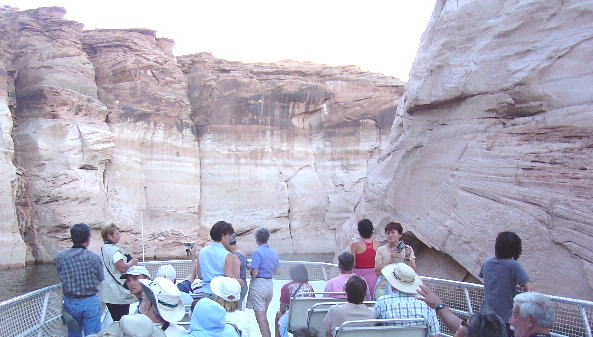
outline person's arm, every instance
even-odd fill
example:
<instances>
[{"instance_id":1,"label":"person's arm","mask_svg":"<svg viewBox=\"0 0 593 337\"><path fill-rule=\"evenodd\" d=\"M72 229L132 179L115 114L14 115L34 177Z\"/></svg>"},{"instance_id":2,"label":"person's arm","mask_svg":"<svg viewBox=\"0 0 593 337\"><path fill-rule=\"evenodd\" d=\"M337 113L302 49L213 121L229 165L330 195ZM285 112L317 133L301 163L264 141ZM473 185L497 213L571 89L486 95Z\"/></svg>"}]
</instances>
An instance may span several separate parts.
<instances>
[{"instance_id":1,"label":"person's arm","mask_svg":"<svg viewBox=\"0 0 593 337\"><path fill-rule=\"evenodd\" d=\"M525 291L529 292L530 291L535 291L535 286L533 282L528 282L524 284Z\"/></svg>"},{"instance_id":2,"label":"person's arm","mask_svg":"<svg viewBox=\"0 0 593 337\"><path fill-rule=\"evenodd\" d=\"M356 265L357 246L357 243L359 242L355 242L351 244L351 254L353 255L354 259L354 264L352 265Z\"/></svg>"},{"instance_id":3,"label":"person's arm","mask_svg":"<svg viewBox=\"0 0 593 337\"><path fill-rule=\"evenodd\" d=\"M190 253L192 257L192 268L190 272L190 273L186 279L187 280L191 283L193 283L198 276L199 271L198 252L199 247L196 245L190 249Z\"/></svg>"},{"instance_id":4,"label":"person's arm","mask_svg":"<svg viewBox=\"0 0 593 337\"><path fill-rule=\"evenodd\" d=\"M225 259L224 275L228 277L234 278L238 280L238 281L241 286L243 282L240 278L240 261L236 255L231 253L228 253Z\"/></svg>"},{"instance_id":5,"label":"person's arm","mask_svg":"<svg viewBox=\"0 0 593 337\"><path fill-rule=\"evenodd\" d=\"M430 308L435 309L436 306L443 303L440 297L433 292L431 288L424 284L420 284L417 290L419 296L416 296L417 299L422 301L426 303ZM454 332L458 330L461 325L462 320L458 317L445 306L445 307L437 311L437 315L443 322L448 329Z\"/></svg>"},{"instance_id":6,"label":"person's arm","mask_svg":"<svg viewBox=\"0 0 593 337\"><path fill-rule=\"evenodd\" d=\"M130 268L138 264L138 260L135 258L133 258L133 259L126 263L123 259L118 260L115 264L116 267L119 272L124 273Z\"/></svg>"},{"instance_id":7,"label":"person's arm","mask_svg":"<svg viewBox=\"0 0 593 337\"><path fill-rule=\"evenodd\" d=\"M381 276L381 272L382 268L386 265L384 262L383 249L384 251L383 246L382 246L377 249L377 250L375 258L375 271L377 276Z\"/></svg>"},{"instance_id":8,"label":"person's arm","mask_svg":"<svg viewBox=\"0 0 593 337\"><path fill-rule=\"evenodd\" d=\"M257 277L259 267L260 267L261 262L261 258L260 254L257 250L253 251L252 258L250 273L251 278L254 279Z\"/></svg>"}]
</instances>

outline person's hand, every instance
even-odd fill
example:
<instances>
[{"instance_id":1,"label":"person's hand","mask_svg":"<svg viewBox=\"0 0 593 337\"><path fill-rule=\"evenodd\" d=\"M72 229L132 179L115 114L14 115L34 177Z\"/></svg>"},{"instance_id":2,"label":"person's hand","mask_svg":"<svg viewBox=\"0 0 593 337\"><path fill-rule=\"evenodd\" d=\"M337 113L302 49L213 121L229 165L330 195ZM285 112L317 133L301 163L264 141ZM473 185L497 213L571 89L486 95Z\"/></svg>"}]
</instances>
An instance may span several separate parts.
<instances>
[{"instance_id":1,"label":"person's hand","mask_svg":"<svg viewBox=\"0 0 593 337\"><path fill-rule=\"evenodd\" d=\"M390 249L390 253L392 260L393 261L397 261L400 257L402 253L403 252L398 252L396 248L392 248L394 249Z\"/></svg>"},{"instance_id":2,"label":"person's hand","mask_svg":"<svg viewBox=\"0 0 593 337\"><path fill-rule=\"evenodd\" d=\"M190 255L192 258L193 259L197 259L200 248L197 244L194 244L194 246L190 248Z\"/></svg>"},{"instance_id":3,"label":"person's hand","mask_svg":"<svg viewBox=\"0 0 593 337\"><path fill-rule=\"evenodd\" d=\"M405 245L405 250L404 248L405 254L405 259L410 259L411 255L413 250L411 246Z\"/></svg>"},{"instance_id":4,"label":"person's hand","mask_svg":"<svg viewBox=\"0 0 593 337\"><path fill-rule=\"evenodd\" d=\"M431 288L424 284L420 284L418 289L417 290L418 296L417 294L416 299L420 300L426 303L429 307L434 309L438 304L443 303L443 302L439 296L435 294Z\"/></svg>"},{"instance_id":5,"label":"person's hand","mask_svg":"<svg viewBox=\"0 0 593 337\"><path fill-rule=\"evenodd\" d=\"M133 266L138 265L138 261L139 263L138 259L134 258L131 260L130 261L131 266Z\"/></svg>"},{"instance_id":6,"label":"person's hand","mask_svg":"<svg viewBox=\"0 0 593 337\"><path fill-rule=\"evenodd\" d=\"M468 334L468 327L463 325L457 329L457 330L454 335L454 337L466 337Z\"/></svg>"}]
</instances>

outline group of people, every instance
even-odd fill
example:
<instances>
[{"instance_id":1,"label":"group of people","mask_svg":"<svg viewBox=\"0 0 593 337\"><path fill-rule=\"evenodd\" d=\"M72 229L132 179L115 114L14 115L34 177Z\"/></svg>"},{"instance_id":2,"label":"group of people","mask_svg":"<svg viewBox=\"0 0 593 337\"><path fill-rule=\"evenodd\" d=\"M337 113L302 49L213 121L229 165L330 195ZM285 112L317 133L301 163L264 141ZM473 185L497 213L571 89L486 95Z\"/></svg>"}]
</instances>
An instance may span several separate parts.
<instances>
[{"instance_id":1,"label":"group of people","mask_svg":"<svg viewBox=\"0 0 593 337\"><path fill-rule=\"evenodd\" d=\"M403 229L401 224L393 222L386 224L384 228L387 244L380 246L378 242L372 238L373 226L370 220L364 219L358 222L358 229L361 239L351 244L351 253L345 251L337 258L341 274L328 282L325 290L329 292L344 290L349 302L331 307L325 319L326 335L331 336L337 326L347 320L405 318L422 318L427 323L430 336L440 336L440 328L437 316L458 336L482 336L511 337L548 336L554 320L554 312L550 300L544 295L533 292L534 286L525 270L517 260L522 252L521 240L514 232L502 232L497 235L495 246L495 256L484 261L479 276L484 279L484 299L479 313L475 314L467 321L456 317L429 287L423 284L416 271L415 255L413 248L402 241ZM362 303L364 299L369 299L369 288L371 296L376 300L372 308ZM516 290L517 286L526 292L517 294Z\"/></svg>"},{"instance_id":2,"label":"group of people","mask_svg":"<svg viewBox=\"0 0 593 337\"><path fill-rule=\"evenodd\" d=\"M273 294L272 278L279 265L279 254L267 244L270 234L267 229L260 228L254 233L258 248L253 251L250 271L251 281L247 287L247 258L237 247L235 232L230 223L219 221L209 230L212 242L198 252L196 247L192 249L192 270L185 280L178 282L175 269L170 265L161 266L153 280L148 270L119 248L120 234L118 227L112 224L104 227L101 232L104 243L99 255L89 251L91 231L87 224L76 224L70 230L73 247L59 252L56 260L58 275L63 284L65 317L69 317L68 336L111 336L118 333L124 337L127 330L145 331L145 336L213 336L228 337L253 335L248 317L242 310L245 297L246 307L253 310L262 337L271 337L267 313ZM548 336L554 320L553 306L546 296L533 292L533 283L517 259L521 253L521 240L514 232L500 232L496 240L495 255L483 263L480 274L484 281L484 300L480 311L466 320L457 317L428 286L424 285L417 273L414 249L402 241L403 226L393 221L384 226L387 243L381 246L372 236L374 227L370 220L364 219L357 224L361 240L352 243L350 252L344 252L338 256L339 275L329 280L324 290L325 296L346 298L347 302L330 307L324 321L327 337L332 336L336 328L346 320L404 318L422 318L427 324L430 336L440 336L439 318L456 336L531 337ZM315 296L304 265L294 265L290 271L292 280L281 288L280 309L276 316L275 337L288 337L288 312L290 299L299 296ZM105 304L114 322L106 331L101 332L101 302ZM189 331L176 324L186 316L185 305L191 304ZM196 291L191 287L198 277L201 281L201 296L195 301L190 294ZM315 335L313 330L295 331L295 336ZM136 312L130 314L130 303L139 302ZM514 296L517 284L527 292ZM373 306L363 302L375 299Z\"/></svg>"},{"instance_id":3,"label":"group of people","mask_svg":"<svg viewBox=\"0 0 593 337\"><path fill-rule=\"evenodd\" d=\"M250 323L245 313L241 310L246 296L246 307L254 310L256 320L262 336L271 336L266 314L273 295L272 277L279 266L279 254L267 244L270 234L264 227L254 232L258 248L253 251L250 273L251 279L248 291L247 282L247 258L237 247L235 232L230 222L219 221L209 230L212 242L198 252L198 247L192 247L192 270L185 280L178 282L175 269L170 265L161 265L154 280L145 267L138 265L138 260L122 252L118 245L121 235L118 227L112 223L103 227L101 233L104 244L98 254L88 251L92 232L89 226L81 223L73 226L70 231L73 247L58 253L56 260L58 275L63 284L64 300L64 314L68 327L68 337L87 336L99 333L109 337L115 332L135 327L150 320L151 329L143 329L148 333L154 333L152 326L169 337L194 336L249 337L250 333ZM101 322L102 302L106 306L114 323L105 331L101 332ZM185 305L192 305L189 331L176 324L186 316ZM192 286L197 277L201 280L198 299L194 300L190 294L197 292ZM136 312L130 313L130 303L139 302Z\"/></svg>"}]
</instances>

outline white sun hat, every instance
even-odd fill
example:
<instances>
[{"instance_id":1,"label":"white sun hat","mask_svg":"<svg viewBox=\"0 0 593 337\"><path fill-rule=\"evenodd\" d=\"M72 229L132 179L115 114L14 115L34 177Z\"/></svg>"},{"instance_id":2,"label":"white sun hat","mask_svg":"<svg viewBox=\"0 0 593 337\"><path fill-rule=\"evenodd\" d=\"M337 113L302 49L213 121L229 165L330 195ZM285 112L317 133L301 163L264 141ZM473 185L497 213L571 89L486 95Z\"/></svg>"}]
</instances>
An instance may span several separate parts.
<instances>
[{"instance_id":1,"label":"white sun hat","mask_svg":"<svg viewBox=\"0 0 593 337\"><path fill-rule=\"evenodd\" d=\"M173 266L169 264L165 265L163 265L159 268L157 272L156 277L163 277L170 280L174 282L176 279L176 272Z\"/></svg>"},{"instance_id":2,"label":"white sun hat","mask_svg":"<svg viewBox=\"0 0 593 337\"><path fill-rule=\"evenodd\" d=\"M142 314L134 314L132 315L125 315L117 322L112 323L106 330L96 335L96 337L105 337L109 336L118 337L167 337L164 331L154 325L150 318Z\"/></svg>"},{"instance_id":3,"label":"white sun hat","mask_svg":"<svg viewBox=\"0 0 593 337\"><path fill-rule=\"evenodd\" d=\"M397 263L385 266L381 271L389 283L397 290L406 293L410 293L415 294L417 289L422 282L420 278L416 273L411 267L404 263Z\"/></svg>"},{"instance_id":4,"label":"white sun hat","mask_svg":"<svg viewBox=\"0 0 593 337\"><path fill-rule=\"evenodd\" d=\"M175 284L171 281L162 277L157 277L153 281L142 279L140 281L143 287L145 295L149 298L153 305L156 305L160 315L165 321L172 322L178 322L185 316L185 307L180 297L181 293Z\"/></svg>"},{"instance_id":5,"label":"white sun hat","mask_svg":"<svg viewBox=\"0 0 593 337\"><path fill-rule=\"evenodd\" d=\"M240 300L241 286L237 280L229 277L220 276L213 279L210 284L210 287L213 293L227 301L232 302Z\"/></svg>"}]
</instances>

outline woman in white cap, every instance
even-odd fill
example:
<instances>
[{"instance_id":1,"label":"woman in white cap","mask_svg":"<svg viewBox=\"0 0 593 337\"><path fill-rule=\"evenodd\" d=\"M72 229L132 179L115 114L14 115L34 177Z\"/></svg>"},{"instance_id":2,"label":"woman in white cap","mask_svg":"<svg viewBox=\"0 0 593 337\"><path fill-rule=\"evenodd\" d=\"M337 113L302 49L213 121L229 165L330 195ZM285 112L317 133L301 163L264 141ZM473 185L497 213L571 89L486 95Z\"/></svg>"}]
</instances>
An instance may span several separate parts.
<instances>
[{"instance_id":1,"label":"woman in white cap","mask_svg":"<svg viewBox=\"0 0 593 337\"><path fill-rule=\"evenodd\" d=\"M154 326L153 322L146 315L140 314L135 314L133 315L125 315L121 317L120 321L112 323L106 330L101 332L99 334L87 336L90 337L167 337L164 331Z\"/></svg>"},{"instance_id":2,"label":"woman in white cap","mask_svg":"<svg viewBox=\"0 0 593 337\"><path fill-rule=\"evenodd\" d=\"M157 277L154 281L146 280L140 280L144 290L144 297L142 303L140 304L139 311L149 317L155 323L160 324L160 328L164 331L167 337L179 337L187 335L187 330L174 323L181 320L185 315L185 306L180 297L180 292L173 282L162 277Z\"/></svg>"},{"instance_id":3,"label":"woman in white cap","mask_svg":"<svg viewBox=\"0 0 593 337\"><path fill-rule=\"evenodd\" d=\"M225 315L226 322L234 324L241 332L242 337L254 336L250 330L251 324L251 320L245 312L239 310L241 291L241 286L237 280L229 277L220 276L215 278L211 282L211 290L215 296L214 300L226 310L226 317Z\"/></svg>"}]
</instances>

